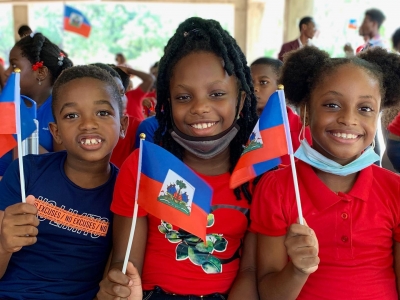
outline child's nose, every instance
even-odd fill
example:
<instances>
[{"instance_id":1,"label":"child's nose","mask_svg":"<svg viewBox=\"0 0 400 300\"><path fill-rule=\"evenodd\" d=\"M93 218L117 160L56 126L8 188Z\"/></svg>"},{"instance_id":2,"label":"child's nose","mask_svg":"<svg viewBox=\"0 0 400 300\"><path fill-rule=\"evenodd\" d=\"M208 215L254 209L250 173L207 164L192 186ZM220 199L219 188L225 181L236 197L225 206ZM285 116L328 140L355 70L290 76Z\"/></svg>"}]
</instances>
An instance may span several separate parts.
<instances>
[{"instance_id":1,"label":"child's nose","mask_svg":"<svg viewBox=\"0 0 400 300\"><path fill-rule=\"evenodd\" d=\"M192 104L190 111L193 114L201 114L210 112L209 99L203 98L196 98L198 99L193 99Z\"/></svg>"},{"instance_id":2,"label":"child's nose","mask_svg":"<svg viewBox=\"0 0 400 300\"><path fill-rule=\"evenodd\" d=\"M345 109L347 110L342 110L342 111L338 119L338 122L343 124L347 126L355 125L358 123L357 112L356 112L351 109Z\"/></svg>"},{"instance_id":3,"label":"child's nose","mask_svg":"<svg viewBox=\"0 0 400 300\"><path fill-rule=\"evenodd\" d=\"M89 130L93 130L98 128L98 124L95 119L96 118L92 117L86 116L88 117L82 117L81 120L80 126L80 130L84 130L88 131Z\"/></svg>"}]
</instances>

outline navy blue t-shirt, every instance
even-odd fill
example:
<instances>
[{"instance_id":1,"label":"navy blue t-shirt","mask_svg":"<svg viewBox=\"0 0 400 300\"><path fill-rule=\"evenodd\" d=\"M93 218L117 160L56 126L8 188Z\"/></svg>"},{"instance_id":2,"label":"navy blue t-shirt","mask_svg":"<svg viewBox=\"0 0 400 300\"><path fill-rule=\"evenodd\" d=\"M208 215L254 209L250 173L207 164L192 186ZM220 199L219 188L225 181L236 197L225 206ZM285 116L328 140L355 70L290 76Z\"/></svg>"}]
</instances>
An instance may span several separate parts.
<instances>
[{"instance_id":1,"label":"navy blue t-shirt","mask_svg":"<svg viewBox=\"0 0 400 300\"><path fill-rule=\"evenodd\" d=\"M13 254L3 277L0 281L0 299L93 299L97 293L111 248L112 241L111 236L112 229L110 225L106 236L99 236L68 227L43 218L39 217L38 235L36 244L24 247L19 251ZM119 169L112 165L111 178L104 184L94 189L85 189L78 186L68 179L64 171L64 165L67 154L64 151L39 155L29 155L24 157L24 162L26 186L26 195L33 195L38 199L48 202L67 211L72 211L77 214L112 222L112 215L110 209L115 180ZM0 210L4 211L6 207L21 201L18 161L14 161L7 170L0 184Z\"/></svg>"}]
</instances>

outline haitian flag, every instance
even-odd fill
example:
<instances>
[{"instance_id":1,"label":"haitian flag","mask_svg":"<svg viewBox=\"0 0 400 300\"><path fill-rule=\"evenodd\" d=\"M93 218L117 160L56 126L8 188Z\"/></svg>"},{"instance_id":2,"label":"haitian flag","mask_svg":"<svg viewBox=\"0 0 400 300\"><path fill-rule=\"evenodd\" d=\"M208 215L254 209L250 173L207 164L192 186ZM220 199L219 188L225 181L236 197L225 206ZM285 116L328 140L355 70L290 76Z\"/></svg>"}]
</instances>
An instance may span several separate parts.
<instances>
[{"instance_id":1,"label":"haitian flag","mask_svg":"<svg viewBox=\"0 0 400 300\"><path fill-rule=\"evenodd\" d=\"M260 117L232 174L230 180L230 188L234 188L248 181L280 164L281 160L280 157L289 153L293 153L291 142L289 126L284 95L283 90L279 90L271 95Z\"/></svg>"},{"instance_id":2,"label":"haitian flag","mask_svg":"<svg viewBox=\"0 0 400 300\"><path fill-rule=\"evenodd\" d=\"M152 215L176 226L201 238L205 241L206 235L207 217L210 211L212 196L212 190L210 186L197 175L186 165L172 154L164 149L152 143L143 140L141 143L142 159L139 163L141 170L138 197L138 205Z\"/></svg>"},{"instance_id":3,"label":"haitian flag","mask_svg":"<svg viewBox=\"0 0 400 300\"><path fill-rule=\"evenodd\" d=\"M36 129L36 124L35 124L30 110L20 96L20 73L12 73L8 79L6 84L0 96L0 111L2 116L2 120L0 123L0 157L17 146L17 139L15 135L17 133L16 110L16 105L20 104L21 126L21 139L23 140L30 136ZM36 113L36 109L34 109L34 113Z\"/></svg>"},{"instance_id":4,"label":"haitian flag","mask_svg":"<svg viewBox=\"0 0 400 300\"><path fill-rule=\"evenodd\" d=\"M91 26L89 22L85 16L78 10L72 7L65 5L64 14L64 30L73 32L81 35L87 38L89 37L91 29Z\"/></svg>"}]
</instances>

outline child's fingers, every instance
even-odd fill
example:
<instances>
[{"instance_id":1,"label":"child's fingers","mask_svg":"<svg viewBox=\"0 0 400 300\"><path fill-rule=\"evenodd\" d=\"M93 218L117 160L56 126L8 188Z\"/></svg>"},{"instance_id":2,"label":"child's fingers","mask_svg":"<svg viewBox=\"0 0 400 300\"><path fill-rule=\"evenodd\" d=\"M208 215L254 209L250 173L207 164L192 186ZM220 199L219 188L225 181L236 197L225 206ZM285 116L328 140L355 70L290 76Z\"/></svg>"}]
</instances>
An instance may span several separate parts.
<instances>
[{"instance_id":1,"label":"child's fingers","mask_svg":"<svg viewBox=\"0 0 400 300\"><path fill-rule=\"evenodd\" d=\"M132 280L128 276L124 274L118 268L113 268L108 272L107 277L100 282L100 289L97 295L98 300L119 299L115 297L128 298L131 292L129 286L132 285Z\"/></svg>"},{"instance_id":2,"label":"child's fingers","mask_svg":"<svg viewBox=\"0 0 400 300\"><path fill-rule=\"evenodd\" d=\"M128 300L141 300L143 295L142 285L141 283L141 279L138 271L131 262L128 262L126 275L127 274L132 281L132 285L130 286L131 290Z\"/></svg>"},{"instance_id":3,"label":"child's fingers","mask_svg":"<svg viewBox=\"0 0 400 300\"><path fill-rule=\"evenodd\" d=\"M26 198L26 203L33 205L34 205L35 197L32 195L28 195Z\"/></svg>"},{"instance_id":4,"label":"child's fingers","mask_svg":"<svg viewBox=\"0 0 400 300\"><path fill-rule=\"evenodd\" d=\"M4 211L5 214L10 214L14 215L23 214L29 214L36 215L37 213L37 208L33 204L25 203L24 203L20 202L22 203L17 203L13 205L8 206Z\"/></svg>"}]
</instances>

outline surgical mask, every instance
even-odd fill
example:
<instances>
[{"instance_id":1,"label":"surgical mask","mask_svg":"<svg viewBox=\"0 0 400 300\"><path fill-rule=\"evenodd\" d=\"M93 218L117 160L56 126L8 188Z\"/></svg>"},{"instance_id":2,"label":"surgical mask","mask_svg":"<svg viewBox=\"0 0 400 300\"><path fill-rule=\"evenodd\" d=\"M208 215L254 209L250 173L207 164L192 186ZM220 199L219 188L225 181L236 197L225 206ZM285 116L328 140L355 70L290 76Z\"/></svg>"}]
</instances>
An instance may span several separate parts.
<instances>
[{"instance_id":1,"label":"surgical mask","mask_svg":"<svg viewBox=\"0 0 400 300\"><path fill-rule=\"evenodd\" d=\"M239 131L240 127L234 122L230 128L219 134L214 136L206 137L195 137L187 135L181 132L173 124L173 128L170 132L172 138L186 150L190 152L196 156L202 159L209 159L215 157L226 149Z\"/></svg>"},{"instance_id":2,"label":"surgical mask","mask_svg":"<svg viewBox=\"0 0 400 300\"><path fill-rule=\"evenodd\" d=\"M362 155L350 163L343 166L336 162L332 160L327 158L312 148L308 143L306 139L303 139L300 146L296 152L295 152L294 156L308 164L324 172L341 176L346 176L357 172L369 166L380 159L380 156L374 152L373 147L369 146L362 154Z\"/></svg>"}]
</instances>

